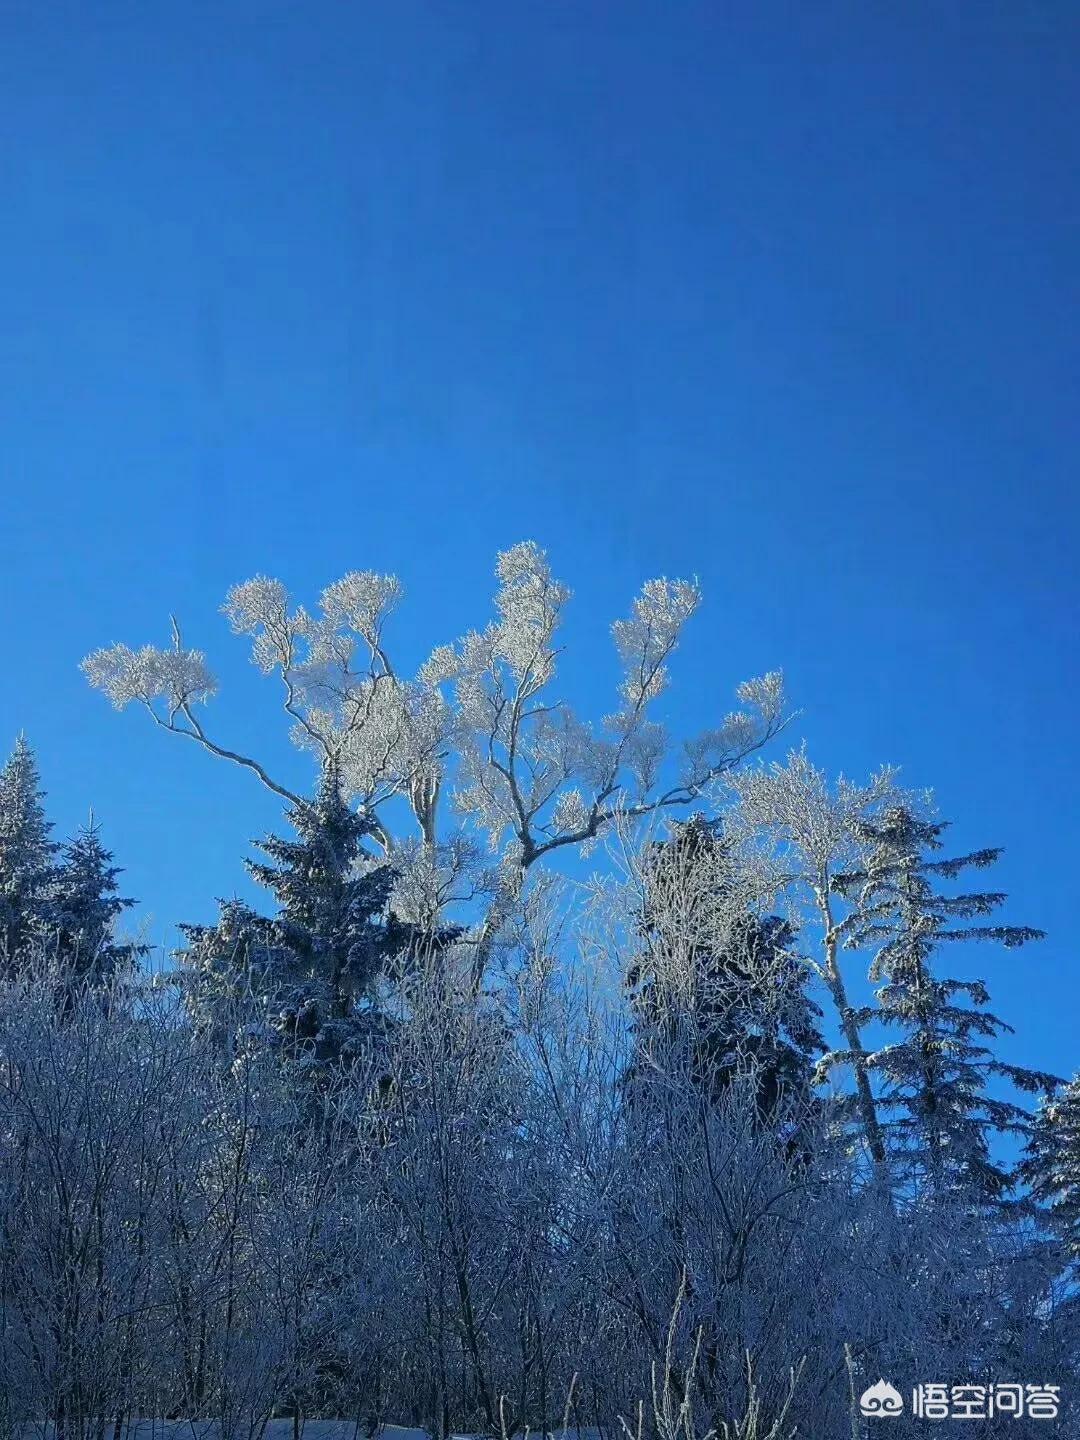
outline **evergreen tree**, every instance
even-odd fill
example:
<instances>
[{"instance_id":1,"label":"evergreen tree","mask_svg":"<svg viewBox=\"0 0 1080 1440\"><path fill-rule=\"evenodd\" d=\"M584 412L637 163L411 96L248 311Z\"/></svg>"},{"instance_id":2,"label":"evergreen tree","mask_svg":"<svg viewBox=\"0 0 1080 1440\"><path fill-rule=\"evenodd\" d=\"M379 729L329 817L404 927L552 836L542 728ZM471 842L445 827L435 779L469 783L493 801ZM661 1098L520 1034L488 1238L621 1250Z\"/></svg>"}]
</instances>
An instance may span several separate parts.
<instances>
[{"instance_id":1,"label":"evergreen tree","mask_svg":"<svg viewBox=\"0 0 1080 1440\"><path fill-rule=\"evenodd\" d=\"M1072 1265L1080 1271L1080 1074L1040 1104L1021 1170L1035 1200L1048 1207L1051 1223L1061 1237Z\"/></svg>"},{"instance_id":2,"label":"evergreen tree","mask_svg":"<svg viewBox=\"0 0 1080 1440\"><path fill-rule=\"evenodd\" d=\"M372 1031L374 991L396 942L384 919L393 875L387 864L370 868L363 841L371 832L370 823L346 804L335 769L326 767L313 801L291 807L287 813L296 833L295 840L271 836L257 843L269 861L246 861L251 876L273 893L280 907L277 916L268 920L239 902L223 903L216 927L182 926L190 944L184 955L193 1002L205 1022L218 1027L244 1003L254 1006L259 1023L287 1055L318 1065L342 1063Z\"/></svg>"},{"instance_id":3,"label":"evergreen tree","mask_svg":"<svg viewBox=\"0 0 1080 1440\"><path fill-rule=\"evenodd\" d=\"M114 931L116 919L136 902L118 894L117 878L123 871L112 863L114 856L102 843L98 826L92 820L64 848L56 876L53 916L58 962L65 976L75 983L99 987L124 970L146 952L146 946L117 942Z\"/></svg>"},{"instance_id":4,"label":"evergreen tree","mask_svg":"<svg viewBox=\"0 0 1080 1440\"><path fill-rule=\"evenodd\" d=\"M645 879L644 950L628 974L639 1044L670 1045L685 1037L695 1082L715 1100L740 1076L752 1075L760 1116L775 1121L782 1111L803 1110L810 1102L814 1061L825 1047L816 1025L821 1012L805 992L806 975L795 953L795 931L776 915L760 915L738 888L719 822L697 815L674 828L670 839L655 846Z\"/></svg>"},{"instance_id":5,"label":"evergreen tree","mask_svg":"<svg viewBox=\"0 0 1080 1440\"><path fill-rule=\"evenodd\" d=\"M210 925L189 923L178 926L188 942L178 955L182 965L180 977L187 1013L201 1032L208 1034L222 1051L230 1053L237 1047L238 1035L245 1025L266 1029L266 1004L271 994L270 963L274 948L270 921L258 915L249 905L236 899L219 901L218 920Z\"/></svg>"},{"instance_id":6,"label":"evergreen tree","mask_svg":"<svg viewBox=\"0 0 1080 1440\"><path fill-rule=\"evenodd\" d=\"M1033 928L983 923L1007 898L997 891L944 895L938 887L970 868L985 869L996 861L1001 851L989 848L951 859L928 858L941 849L945 824L922 819L900 804L860 828L868 859L864 869L836 877L834 887L853 901L852 913L845 925L845 946L875 948L869 978L879 985L876 1004L858 1014L859 1026L877 1021L901 1037L867 1057L882 1086L878 1102L892 1155L914 1188L985 1200L1004 1199L1013 1186L1013 1175L992 1157L990 1139L994 1133L1027 1134L1031 1117L1021 1105L988 1094L989 1077L1002 1077L1031 1094L1054 1087L1054 1077L1000 1061L987 1043L1011 1029L986 1009L990 999L984 982L939 978L931 966L936 951L943 945L966 941L996 942L1013 949L1043 935ZM833 1064L847 1058L841 1052L828 1058Z\"/></svg>"},{"instance_id":7,"label":"evergreen tree","mask_svg":"<svg viewBox=\"0 0 1080 1440\"><path fill-rule=\"evenodd\" d=\"M34 754L21 734L9 759L0 772L0 965L10 972L29 951L47 941L53 929L57 844L49 838L52 827L44 815L44 798Z\"/></svg>"}]
</instances>

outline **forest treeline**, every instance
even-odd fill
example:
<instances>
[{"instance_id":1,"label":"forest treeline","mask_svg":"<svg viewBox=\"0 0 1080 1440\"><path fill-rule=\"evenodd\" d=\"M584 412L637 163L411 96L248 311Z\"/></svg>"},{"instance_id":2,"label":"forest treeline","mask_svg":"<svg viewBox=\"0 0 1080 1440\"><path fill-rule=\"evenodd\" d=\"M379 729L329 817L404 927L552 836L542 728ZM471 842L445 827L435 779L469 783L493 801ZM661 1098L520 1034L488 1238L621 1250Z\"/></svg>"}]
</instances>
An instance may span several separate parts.
<instances>
[{"instance_id":1,"label":"forest treeline","mask_svg":"<svg viewBox=\"0 0 1080 1440\"><path fill-rule=\"evenodd\" d=\"M135 1417L210 1419L252 1440L272 1417L342 1417L503 1436L570 1425L638 1436L859 1437L859 1395L874 1382L1053 1385L1062 1417L1074 1416L1080 1333L1080 1084L1015 1064L979 969L990 945L1018 951L1042 935L1004 919L1005 896L982 883L1000 851L955 852L933 803L886 768L864 782L828 778L799 747L772 757L792 719L776 673L738 687L739 708L708 732L675 747L653 714L698 590L689 582L650 581L613 631L623 677L613 713L590 725L559 698L557 633L569 595L533 544L500 555L493 621L433 653L413 678L398 674L385 631L402 594L396 578L356 572L328 587L312 614L263 576L231 590L224 610L265 674L276 675L292 737L313 755L311 791L300 794L207 730L204 706L217 681L174 623L171 646L99 650L83 664L90 683L277 792L287 823L245 860L267 903L226 902L214 923L182 925L183 948L151 976L144 946L125 935L122 873L94 824L63 845L54 840L33 752L22 738L0 774L0 1420L5 1435L46 1419L65 1437L120 1438ZM981 1433L1026 1433L1004 1413ZM919 1433L908 1413L889 1421L896 1434Z\"/></svg>"}]
</instances>

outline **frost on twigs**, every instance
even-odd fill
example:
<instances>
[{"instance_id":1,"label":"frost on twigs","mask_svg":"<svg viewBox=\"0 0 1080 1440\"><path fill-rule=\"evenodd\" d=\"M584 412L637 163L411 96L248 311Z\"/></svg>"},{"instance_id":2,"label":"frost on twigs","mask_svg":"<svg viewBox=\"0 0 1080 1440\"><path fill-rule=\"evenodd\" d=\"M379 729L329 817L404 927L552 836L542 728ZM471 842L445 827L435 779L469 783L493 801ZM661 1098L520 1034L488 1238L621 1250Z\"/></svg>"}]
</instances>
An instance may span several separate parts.
<instances>
[{"instance_id":1,"label":"frost on twigs","mask_svg":"<svg viewBox=\"0 0 1080 1440\"><path fill-rule=\"evenodd\" d=\"M136 651L121 643L92 652L82 663L81 668L91 686L104 692L118 710L134 700L152 707L155 701L164 700L170 716L189 704L204 702L218 690L217 682L207 666L203 652L180 648L168 649L146 646Z\"/></svg>"},{"instance_id":2,"label":"frost on twigs","mask_svg":"<svg viewBox=\"0 0 1080 1440\"><path fill-rule=\"evenodd\" d=\"M859 855L858 823L900 794L896 771L886 766L861 785L842 776L834 783L810 761L804 747L790 753L785 762L745 769L731 776L728 782L735 804L727 819L730 833L766 839L776 853L779 868L818 881L856 863Z\"/></svg>"},{"instance_id":3,"label":"frost on twigs","mask_svg":"<svg viewBox=\"0 0 1080 1440\"><path fill-rule=\"evenodd\" d=\"M552 689L558 654L555 638L570 591L553 578L544 553L532 544L518 546L498 558L497 618L484 632L472 632L460 643L455 691L459 724L460 768L456 800L463 813L487 834L495 851L512 835L526 866L556 846L590 843L617 814L641 815L662 806L687 803L709 782L767 739L783 724L783 693L778 673L739 687L743 709L687 748L684 768L674 787L661 788L671 746L665 727L649 713L667 685L669 661L701 599L696 581L658 579L645 583L628 616L611 627L622 671L618 707L597 730L579 718Z\"/></svg>"},{"instance_id":4,"label":"frost on twigs","mask_svg":"<svg viewBox=\"0 0 1080 1440\"><path fill-rule=\"evenodd\" d=\"M335 627L351 629L363 638L370 647L380 646L385 622L402 598L403 588L396 576L366 572L351 572L327 587L321 596L321 607L326 620Z\"/></svg>"},{"instance_id":5,"label":"frost on twigs","mask_svg":"<svg viewBox=\"0 0 1080 1440\"><path fill-rule=\"evenodd\" d=\"M414 840L405 842L394 854L395 881L391 899L392 908L399 918L428 931L454 907L469 905L494 893L497 885L497 876L492 868L484 864L481 852L472 840L460 834L437 846L425 846Z\"/></svg>"},{"instance_id":6,"label":"frost on twigs","mask_svg":"<svg viewBox=\"0 0 1080 1440\"><path fill-rule=\"evenodd\" d=\"M356 805L378 820L379 843L396 849L379 809L398 796L411 808L419 838L435 866L433 848L446 843L439 809L443 794L492 855L524 870L557 846L589 846L618 814L633 818L692 801L708 785L775 734L786 718L779 674L770 674L738 687L739 710L676 752L655 709L668 683L670 661L701 598L696 580L650 579L612 630L621 672L613 712L594 724L580 718L557 690L560 631L571 590L554 576L545 552L526 541L498 555L492 618L455 642L438 644L411 678L393 663L386 629L404 593L396 576L354 570L325 588L314 611L296 606L282 581L260 574L231 588L222 608L234 633L250 638L252 660L263 673L277 675L293 741L335 771L344 790ZM254 761L216 744L188 708L213 693L215 684L200 653L181 649L178 638L174 651L113 647L84 661L87 676L120 706L135 697L151 707L160 723L253 770L274 790L295 799Z\"/></svg>"},{"instance_id":7,"label":"frost on twigs","mask_svg":"<svg viewBox=\"0 0 1080 1440\"><path fill-rule=\"evenodd\" d=\"M661 694L668 681L667 662L677 645L682 628L698 607L701 598L698 583L679 580L656 579L646 583L633 604L631 616L612 625L612 632L625 672L620 692L626 703L625 717L627 722L646 704Z\"/></svg>"},{"instance_id":8,"label":"frost on twigs","mask_svg":"<svg viewBox=\"0 0 1080 1440\"><path fill-rule=\"evenodd\" d=\"M737 687L736 696L745 708L729 713L719 727L706 731L684 744L685 767L682 776L684 785L691 789L699 789L757 749L783 726L786 720L783 676L778 670L744 682Z\"/></svg>"},{"instance_id":9,"label":"frost on twigs","mask_svg":"<svg viewBox=\"0 0 1080 1440\"><path fill-rule=\"evenodd\" d=\"M396 794L407 794L415 803L437 790L448 719L447 704L437 690L448 665L446 653L437 653L412 683L397 676L382 643L385 624L403 594L397 577L356 571L324 588L317 617L300 607L293 611L283 583L260 576L232 588L223 607L235 632L253 636L252 661L265 673L279 672L285 691L284 709L294 718L291 734L295 744L334 764L349 796L370 809Z\"/></svg>"}]
</instances>

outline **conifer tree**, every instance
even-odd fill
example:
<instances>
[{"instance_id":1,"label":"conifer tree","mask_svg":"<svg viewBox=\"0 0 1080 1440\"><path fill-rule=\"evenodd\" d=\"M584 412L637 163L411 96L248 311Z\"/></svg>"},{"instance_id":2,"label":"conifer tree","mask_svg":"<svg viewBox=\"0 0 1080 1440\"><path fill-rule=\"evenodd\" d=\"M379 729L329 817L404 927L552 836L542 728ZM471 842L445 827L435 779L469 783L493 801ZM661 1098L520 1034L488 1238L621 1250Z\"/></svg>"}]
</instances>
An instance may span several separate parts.
<instances>
[{"instance_id":1,"label":"conifer tree","mask_svg":"<svg viewBox=\"0 0 1080 1440\"><path fill-rule=\"evenodd\" d=\"M674 827L671 838L654 846L645 881L644 948L628 974L640 1042L672 1044L680 1031L688 1032L691 1064L696 1083L715 1100L740 1076L752 1075L759 1114L770 1121L809 1104L814 1062L825 1046L816 1026L821 1011L805 992L806 975L795 956L795 931L782 917L758 914L738 884L719 823L698 815Z\"/></svg>"},{"instance_id":2,"label":"conifer tree","mask_svg":"<svg viewBox=\"0 0 1080 1440\"><path fill-rule=\"evenodd\" d=\"M112 863L114 856L102 843L98 826L92 820L64 848L56 876L53 918L57 948L57 960L65 975L75 983L101 987L147 951L145 946L132 943L118 943L114 931L116 920L136 902L118 894L117 878L123 871Z\"/></svg>"},{"instance_id":3,"label":"conifer tree","mask_svg":"<svg viewBox=\"0 0 1080 1440\"><path fill-rule=\"evenodd\" d=\"M393 948L394 938L384 919L393 873L386 863L370 867L363 843L371 832L369 822L346 804L335 768L326 766L313 801L291 806L287 813L297 835L294 840L272 835L256 844L269 860L244 862L254 879L273 893L280 907L277 916L266 919L238 901L223 903L216 927L182 926L190 944L183 956L192 985L192 998L204 1021L216 1025L236 1004L253 1003L273 1039L288 1054L309 1063L330 1064L344 1060L369 1028L375 987Z\"/></svg>"},{"instance_id":4,"label":"conifer tree","mask_svg":"<svg viewBox=\"0 0 1080 1440\"><path fill-rule=\"evenodd\" d=\"M50 839L51 825L45 816L44 797L33 751L21 734L9 759L0 772L0 965L10 972L31 949L44 943L52 933L57 844Z\"/></svg>"},{"instance_id":5,"label":"conifer tree","mask_svg":"<svg viewBox=\"0 0 1080 1440\"><path fill-rule=\"evenodd\" d=\"M186 1007L191 1019L203 1033L208 1033L226 1050L235 1042L234 1030L243 1018L252 1019L250 1012L258 996L264 1002L270 988L264 974L272 948L269 931L271 922L260 916L242 900L219 900L218 920L213 924L182 923L179 927L188 943L177 955L182 963L181 979Z\"/></svg>"},{"instance_id":6,"label":"conifer tree","mask_svg":"<svg viewBox=\"0 0 1080 1440\"><path fill-rule=\"evenodd\" d=\"M1033 1199L1047 1207L1052 1225L1060 1236L1072 1265L1080 1271L1080 1075L1076 1075L1055 1094L1046 1098L1040 1105L1021 1169L1024 1179L1029 1183Z\"/></svg>"},{"instance_id":7,"label":"conifer tree","mask_svg":"<svg viewBox=\"0 0 1080 1440\"><path fill-rule=\"evenodd\" d=\"M1011 1028L986 1009L990 998L985 983L938 977L933 968L934 955L943 945L967 941L995 942L1012 949L1043 936L1030 927L983 923L1007 898L997 891L944 895L938 887L970 868L984 869L996 862L1001 850L985 849L955 858L933 859L947 825L919 817L902 804L861 825L867 856L865 868L835 878L835 889L853 901L853 911L845 925L845 946L874 949L869 978L879 984L876 1004L859 1013L859 1025L879 1022L900 1037L869 1055L867 1063L880 1082L879 1108L888 1118L883 1125L898 1171L916 1188L986 1200L1002 1200L1013 1187L1013 1175L992 1156L990 1140L995 1133L1027 1134L1031 1115L1019 1105L988 1093L989 1077L1002 1077L1031 1094L1054 1087L1054 1077L1000 1061L989 1044ZM847 1059L843 1052L828 1057L830 1064Z\"/></svg>"}]
</instances>

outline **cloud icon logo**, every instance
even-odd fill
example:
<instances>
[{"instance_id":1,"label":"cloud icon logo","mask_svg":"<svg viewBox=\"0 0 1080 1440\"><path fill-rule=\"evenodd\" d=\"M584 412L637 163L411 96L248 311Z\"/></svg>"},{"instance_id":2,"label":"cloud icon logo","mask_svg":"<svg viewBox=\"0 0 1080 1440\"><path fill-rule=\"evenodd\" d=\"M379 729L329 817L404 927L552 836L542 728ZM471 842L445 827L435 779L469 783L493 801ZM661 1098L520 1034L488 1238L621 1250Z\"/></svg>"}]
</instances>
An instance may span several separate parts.
<instances>
[{"instance_id":1,"label":"cloud icon logo","mask_svg":"<svg viewBox=\"0 0 1080 1440\"><path fill-rule=\"evenodd\" d=\"M880 1418L893 1417L902 1413L904 1408L903 1398L898 1390L882 1378L877 1383L864 1391L860 1398L860 1409L863 1416Z\"/></svg>"}]
</instances>

